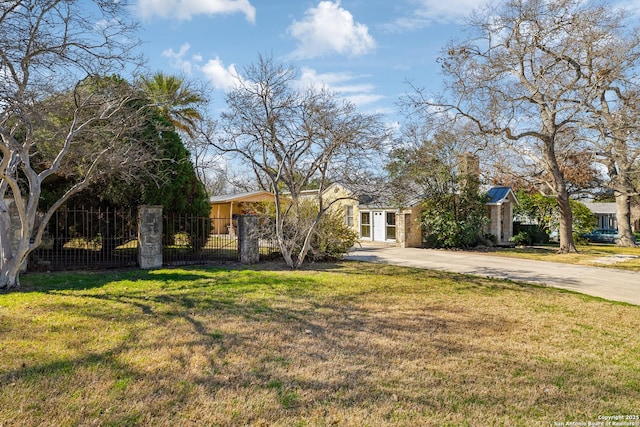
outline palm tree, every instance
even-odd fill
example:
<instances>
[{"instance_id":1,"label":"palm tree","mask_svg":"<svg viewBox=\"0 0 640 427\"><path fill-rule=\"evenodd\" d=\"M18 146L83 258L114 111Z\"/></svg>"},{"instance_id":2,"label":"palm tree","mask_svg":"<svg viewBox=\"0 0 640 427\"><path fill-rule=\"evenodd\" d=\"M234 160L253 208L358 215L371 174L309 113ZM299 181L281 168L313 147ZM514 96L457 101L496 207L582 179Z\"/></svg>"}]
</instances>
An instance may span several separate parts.
<instances>
[{"instance_id":1,"label":"palm tree","mask_svg":"<svg viewBox=\"0 0 640 427\"><path fill-rule=\"evenodd\" d=\"M157 107L162 115L177 129L185 132L192 137L198 121L202 120L202 116L195 106L205 103L207 101L202 96L184 85L184 80L176 76L167 75L160 71L149 77L142 76L138 84L144 92L153 105Z\"/></svg>"}]
</instances>

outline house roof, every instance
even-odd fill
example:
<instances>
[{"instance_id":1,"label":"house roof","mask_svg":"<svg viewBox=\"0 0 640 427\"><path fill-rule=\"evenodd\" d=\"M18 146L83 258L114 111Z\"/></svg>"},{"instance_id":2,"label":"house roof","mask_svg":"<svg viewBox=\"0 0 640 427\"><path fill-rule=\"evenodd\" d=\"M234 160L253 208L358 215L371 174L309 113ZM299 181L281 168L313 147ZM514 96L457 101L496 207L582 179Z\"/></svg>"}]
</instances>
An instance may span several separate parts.
<instances>
[{"instance_id":1,"label":"house roof","mask_svg":"<svg viewBox=\"0 0 640 427\"><path fill-rule=\"evenodd\" d=\"M616 214L617 210L616 203L610 202L612 203L590 202L584 202L584 204L592 213L597 214Z\"/></svg>"},{"instance_id":2,"label":"house roof","mask_svg":"<svg viewBox=\"0 0 640 427\"><path fill-rule=\"evenodd\" d=\"M518 204L517 198L511 188L512 187L504 187L501 186L497 187L493 187L488 190L489 202L488 200L487 204L493 204L498 205L502 204L510 199L515 203Z\"/></svg>"},{"instance_id":3,"label":"house roof","mask_svg":"<svg viewBox=\"0 0 640 427\"><path fill-rule=\"evenodd\" d=\"M221 195L213 196L209 198L210 203L217 203L240 202L253 202L262 201L269 197L274 197L273 194L267 191L253 191L255 192L235 193L237 194Z\"/></svg>"}]
</instances>

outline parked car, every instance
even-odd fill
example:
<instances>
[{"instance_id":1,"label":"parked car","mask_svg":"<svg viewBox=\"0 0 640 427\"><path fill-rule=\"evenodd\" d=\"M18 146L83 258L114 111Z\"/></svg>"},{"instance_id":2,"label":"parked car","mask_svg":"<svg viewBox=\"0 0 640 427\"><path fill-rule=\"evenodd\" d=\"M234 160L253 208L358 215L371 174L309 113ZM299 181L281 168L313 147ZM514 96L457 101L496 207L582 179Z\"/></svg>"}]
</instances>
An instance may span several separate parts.
<instances>
[{"instance_id":1,"label":"parked car","mask_svg":"<svg viewBox=\"0 0 640 427\"><path fill-rule=\"evenodd\" d=\"M617 229L611 229L599 228L594 230L590 233L583 234L582 237L588 241L594 243L615 243L619 240L620 236Z\"/></svg>"}]
</instances>

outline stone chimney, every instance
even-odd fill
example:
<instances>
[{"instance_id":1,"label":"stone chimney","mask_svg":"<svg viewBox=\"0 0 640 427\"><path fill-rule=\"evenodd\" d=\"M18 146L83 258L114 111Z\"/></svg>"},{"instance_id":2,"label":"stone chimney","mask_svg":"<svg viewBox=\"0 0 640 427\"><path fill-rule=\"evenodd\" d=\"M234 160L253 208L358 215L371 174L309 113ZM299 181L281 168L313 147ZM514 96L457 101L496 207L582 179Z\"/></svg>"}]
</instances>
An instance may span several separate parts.
<instances>
[{"instance_id":1,"label":"stone chimney","mask_svg":"<svg viewBox=\"0 0 640 427\"><path fill-rule=\"evenodd\" d=\"M479 186L480 180L480 161L478 156L470 152L466 152L458 156L457 160L458 162L458 168L459 180L461 188L465 188L470 185Z\"/></svg>"}]
</instances>

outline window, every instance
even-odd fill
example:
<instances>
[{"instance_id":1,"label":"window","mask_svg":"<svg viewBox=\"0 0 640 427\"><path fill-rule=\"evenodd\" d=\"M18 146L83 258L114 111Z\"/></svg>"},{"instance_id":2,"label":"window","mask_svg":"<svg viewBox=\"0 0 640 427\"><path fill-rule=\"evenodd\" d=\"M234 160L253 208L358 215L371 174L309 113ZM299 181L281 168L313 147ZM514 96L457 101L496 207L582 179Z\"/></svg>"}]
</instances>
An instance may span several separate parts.
<instances>
[{"instance_id":1,"label":"window","mask_svg":"<svg viewBox=\"0 0 640 427\"><path fill-rule=\"evenodd\" d=\"M368 212L361 212L361 237L365 237L370 238L371 236L371 220L370 213Z\"/></svg>"},{"instance_id":2,"label":"window","mask_svg":"<svg viewBox=\"0 0 640 427\"><path fill-rule=\"evenodd\" d=\"M386 238L387 240L391 240L396 239L396 217L395 213L390 212L386 212Z\"/></svg>"},{"instance_id":3,"label":"window","mask_svg":"<svg viewBox=\"0 0 640 427\"><path fill-rule=\"evenodd\" d=\"M354 210L353 206L349 205L345 206L345 222L346 224L349 228L353 228L354 224Z\"/></svg>"}]
</instances>

